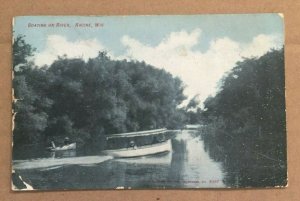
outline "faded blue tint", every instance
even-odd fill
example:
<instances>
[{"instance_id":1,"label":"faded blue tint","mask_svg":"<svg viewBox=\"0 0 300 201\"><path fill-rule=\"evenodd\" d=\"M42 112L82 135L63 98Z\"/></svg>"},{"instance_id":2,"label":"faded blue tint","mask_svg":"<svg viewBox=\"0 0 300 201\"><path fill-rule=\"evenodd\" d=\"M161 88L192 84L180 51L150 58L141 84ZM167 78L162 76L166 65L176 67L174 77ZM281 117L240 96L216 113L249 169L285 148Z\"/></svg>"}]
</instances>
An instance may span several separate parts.
<instances>
[{"instance_id":1,"label":"faded blue tint","mask_svg":"<svg viewBox=\"0 0 300 201\"><path fill-rule=\"evenodd\" d=\"M16 17L14 20L14 36L21 34L26 36L26 42L37 48L38 51L42 51L45 47L47 37L54 34L64 36L71 41L96 38L106 47L116 55L120 55L124 53L125 49L120 40L125 35L132 37L150 46L155 46L158 44L172 32L177 32L182 30L190 32L195 29L201 29L202 31L199 44L194 48L201 51L207 50L211 41L217 38L227 37L238 42L245 43L249 42L256 36L260 34L275 34L283 37L284 27L283 18L275 14L230 14L208 15L198 15L150 16L88 16L84 17L70 16L37 16L33 17L27 16ZM73 26L70 28L28 28L28 23L38 24L41 23L68 23ZM103 28L74 28L75 23L104 23Z\"/></svg>"}]
</instances>

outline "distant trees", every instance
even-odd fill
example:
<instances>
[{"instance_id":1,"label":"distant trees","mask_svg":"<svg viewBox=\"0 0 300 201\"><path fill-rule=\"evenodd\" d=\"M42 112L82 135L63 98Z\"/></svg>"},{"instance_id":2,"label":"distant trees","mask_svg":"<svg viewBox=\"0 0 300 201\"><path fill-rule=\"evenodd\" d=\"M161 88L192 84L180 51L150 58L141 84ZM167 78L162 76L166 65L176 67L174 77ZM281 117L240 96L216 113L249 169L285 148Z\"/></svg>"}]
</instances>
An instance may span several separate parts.
<instances>
[{"instance_id":1,"label":"distant trees","mask_svg":"<svg viewBox=\"0 0 300 201\"><path fill-rule=\"evenodd\" d=\"M273 50L259 58L249 58L237 63L235 68L225 76L221 82L221 88L215 97L209 97L205 102L205 111L201 114L207 125L202 137L208 145L209 143L212 150L221 150L223 160L230 171L238 172L239 181L241 186L253 185L257 186L262 185L284 185L286 181L286 138L285 115L285 99L284 76L284 58L283 49L279 50ZM264 181L259 181L258 170L262 172L266 172Z\"/></svg>"},{"instance_id":2,"label":"distant trees","mask_svg":"<svg viewBox=\"0 0 300 201\"><path fill-rule=\"evenodd\" d=\"M191 99L185 108L185 112L188 124L201 124L203 123L202 118L202 112L203 112L201 108L200 107L200 101L198 97L198 94Z\"/></svg>"},{"instance_id":3,"label":"distant trees","mask_svg":"<svg viewBox=\"0 0 300 201\"><path fill-rule=\"evenodd\" d=\"M51 138L68 135L83 143L89 140L104 134L108 134L144 130L165 127L173 128L180 127L185 119L184 114L177 106L185 99L183 92L184 86L179 78L174 78L171 74L142 62L124 60L120 61L111 60L104 52L99 52L98 56L86 62L81 59L71 59L66 56L60 57L48 67L36 68L33 63L28 62L27 58L33 55L34 50L30 45L26 44L23 37L17 37L14 44L14 63L15 75L13 83L17 101L14 107L16 113L14 136L14 143L36 143Z\"/></svg>"}]
</instances>

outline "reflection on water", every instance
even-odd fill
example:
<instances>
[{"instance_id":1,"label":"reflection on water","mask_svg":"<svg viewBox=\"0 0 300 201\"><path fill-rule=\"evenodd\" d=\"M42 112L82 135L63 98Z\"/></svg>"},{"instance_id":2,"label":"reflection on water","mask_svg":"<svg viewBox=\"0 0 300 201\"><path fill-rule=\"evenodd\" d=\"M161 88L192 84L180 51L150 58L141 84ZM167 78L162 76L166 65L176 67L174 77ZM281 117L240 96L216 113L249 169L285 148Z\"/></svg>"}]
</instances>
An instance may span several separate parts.
<instances>
[{"instance_id":1,"label":"reflection on water","mask_svg":"<svg viewBox=\"0 0 300 201\"><path fill-rule=\"evenodd\" d=\"M214 162L204 150L204 144L202 140L198 137L193 136L193 131L189 131L189 133L185 132L181 135L178 136L174 142L175 148L174 158L174 162L171 167L180 170L180 174L177 173L179 178L183 183L185 187L224 187L222 182L223 176L220 163ZM177 157L180 160L176 160ZM180 161L180 163L177 162Z\"/></svg>"},{"instance_id":2,"label":"reflection on water","mask_svg":"<svg viewBox=\"0 0 300 201\"><path fill-rule=\"evenodd\" d=\"M56 153L48 158L28 160L20 160L14 161L13 168L30 184L36 189L80 189L103 188L115 188L119 187L130 188L179 188L184 187L188 188L207 187L224 187L223 178L224 177L220 163L213 161L205 150L203 141L191 131L183 130L181 134L178 134L176 138L172 139L172 152L150 156L122 159L114 159L108 156L85 156L75 157L77 153Z\"/></svg>"}]
</instances>

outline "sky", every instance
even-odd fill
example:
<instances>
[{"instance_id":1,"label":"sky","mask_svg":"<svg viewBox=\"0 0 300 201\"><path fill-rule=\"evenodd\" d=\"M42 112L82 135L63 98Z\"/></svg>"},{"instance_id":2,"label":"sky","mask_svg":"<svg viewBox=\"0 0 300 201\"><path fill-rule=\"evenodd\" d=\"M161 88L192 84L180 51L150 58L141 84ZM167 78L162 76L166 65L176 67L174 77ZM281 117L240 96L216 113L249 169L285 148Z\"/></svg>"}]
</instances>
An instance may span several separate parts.
<instances>
[{"instance_id":1,"label":"sky","mask_svg":"<svg viewBox=\"0 0 300 201\"><path fill-rule=\"evenodd\" d=\"M14 36L25 35L25 41L37 49L33 59L37 66L50 65L57 57L66 54L70 58L82 58L86 60L97 56L99 51L107 51L110 57L115 60L123 59L143 61L158 68L163 69L180 78L185 84L184 94L189 98L186 102L196 95L201 103L209 96L215 95L218 89L218 83L221 78L234 67L236 62L245 58L262 56L271 49L280 49L284 43L284 19L282 14L242 14L196 15L119 16L88 16L84 17L72 16L21 16L15 18L13 24ZM90 24L89 27L79 27L75 24ZM44 27L36 27L42 24ZM56 26L58 24L66 26ZM49 26L54 23L54 27Z\"/></svg>"}]
</instances>

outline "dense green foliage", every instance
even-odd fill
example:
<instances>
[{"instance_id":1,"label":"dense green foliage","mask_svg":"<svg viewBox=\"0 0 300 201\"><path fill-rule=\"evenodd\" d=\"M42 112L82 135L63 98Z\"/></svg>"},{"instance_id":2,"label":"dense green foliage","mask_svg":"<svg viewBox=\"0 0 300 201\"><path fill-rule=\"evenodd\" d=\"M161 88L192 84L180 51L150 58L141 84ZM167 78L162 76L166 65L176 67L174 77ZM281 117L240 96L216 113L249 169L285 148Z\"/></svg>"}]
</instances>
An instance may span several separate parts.
<instances>
[{"instance_id":1,"label":"dense green foliage","mask_svg":"<svg viewBox=\"0 0 300 201\"><path fill-rule=\"evenodd\" d=\"M123 60L119 61L111 60L103 51L95 58L91 58L86 62L81 59L71 59L66 56L60 57L49 66L38 68L32 63L27 61L27 57L31 56L34 50L24 42L23 37L18 37L14 42L14 58L15 76L13 82L15 91L15 98L19 99L14 106L17 113L15 120L14 143L39 143L48 139L68 136L79 142L86 142L91 139L107 134L135 131L166 127L173 128L180 126L184 120L184 112L176 107L185 99L183 93L183 86L181 80L164 71L141 62Z\"/></svg>"},{"instance_id":2,"label":"dense green foliage","mask_svg":"<svg viewBox=\"0 0 300 201\"><path fill-rule=\"evenodd\" d=\"M286 182L286 139L285 116L285 99L284 76L284 55L283 50L274 50L259 58L246 59L238 63L234 69L225 76L220 84L220 89L216 96L208 98L205 102L205 110L202 114L207 125L203 134L203 138L210 150L212 157L223 162L227 171L236 173L235 178L228 178L229 183L237 182L236 185L247 186L284 185Z\"/></svg>"}]
</instances>

